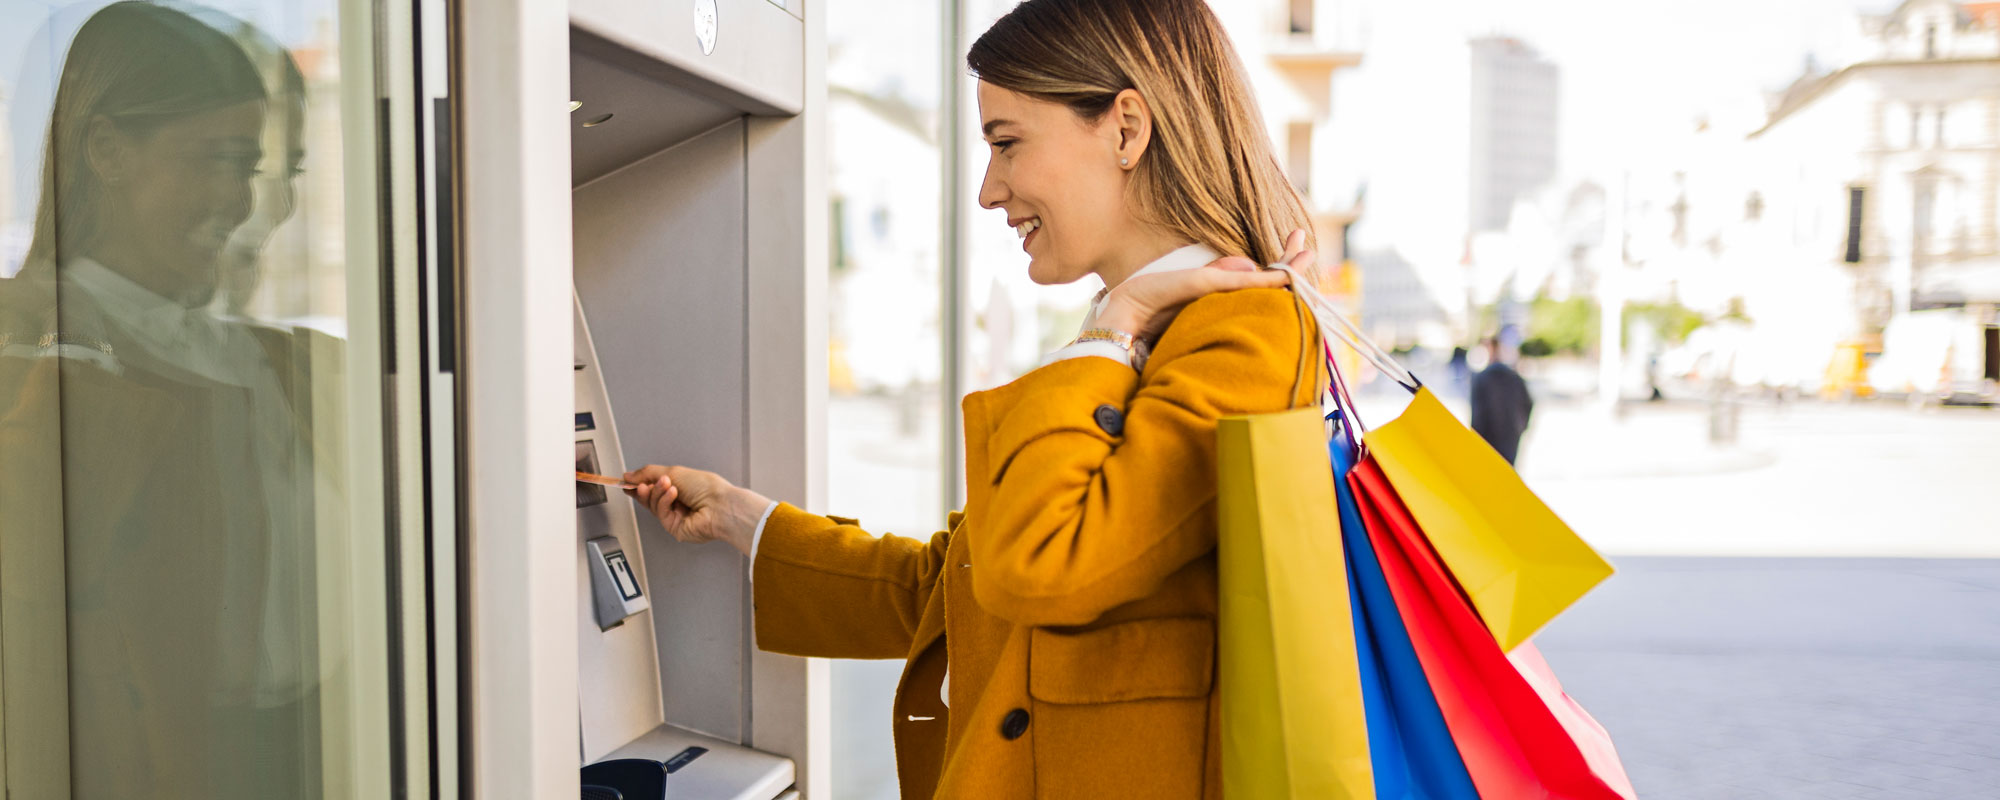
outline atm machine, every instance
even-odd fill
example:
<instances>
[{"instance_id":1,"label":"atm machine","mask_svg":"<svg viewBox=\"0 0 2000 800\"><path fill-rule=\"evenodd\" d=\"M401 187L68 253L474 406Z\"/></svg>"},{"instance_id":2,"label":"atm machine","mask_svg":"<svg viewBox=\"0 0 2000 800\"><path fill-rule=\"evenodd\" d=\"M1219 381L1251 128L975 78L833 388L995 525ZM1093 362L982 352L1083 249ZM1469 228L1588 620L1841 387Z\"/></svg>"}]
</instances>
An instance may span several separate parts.
<instances>
[{"instance_id":1,"label":"atm machine","mask_svg":"<svg viewBox=\"0 0 2000 800\"><path fill-rule=\"evenodd\" d=\"M572 0L569 31L576 470L613 476L645 463L681 463L712 470L740 484L757 485L750 471L753 453L803 454L803 430L759 416L754 390L769 385L770 354L752 351L760 310L807 292L800 257L811 249L801 225L766 230L765 211L811 204L803 134L806 32L800 0L698 0L663 3L622 0ZM809 685L783 659L754 649L747 564L727 545L678 543L621 491L579 482L576 486L578 744L584 797L762 799L799 797L805 720L768 709L801 707ZM815 379L808 364L798 366L777 382L799 387Z\"/></svg>"}]
</instances>

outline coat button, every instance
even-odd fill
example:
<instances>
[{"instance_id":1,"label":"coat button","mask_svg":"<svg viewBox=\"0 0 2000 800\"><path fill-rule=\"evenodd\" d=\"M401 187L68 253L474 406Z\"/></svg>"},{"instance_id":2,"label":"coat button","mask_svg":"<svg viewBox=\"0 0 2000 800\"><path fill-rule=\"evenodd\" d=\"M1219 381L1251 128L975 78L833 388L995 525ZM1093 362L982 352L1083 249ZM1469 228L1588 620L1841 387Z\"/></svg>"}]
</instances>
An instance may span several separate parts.
<instances>
[{"instance_id":1,"label":"coat button","mask_svg":"<svg viewBox=\"0 0 2000 800\"><path fill-rule=\"evenodd\" d=\"M1017 708L1008 712L1003 719L1000 730L1003 737L1008 740L1016 740L1025 733L1030 721L1028 712L1022 709Z\"/></svg>"},{"instance_id":2,"label":"coat button","mask_svg":"<svg viewBox=\"0 0 2000 800\"><path fill-rule=\"evenodd\" d=\"M1122 435L1124 420L1123 412L1119 409L1108 404L1098 406L1094 413L1095 422L1105 432L1114 437Z\"/></svg>"}]
</instances>

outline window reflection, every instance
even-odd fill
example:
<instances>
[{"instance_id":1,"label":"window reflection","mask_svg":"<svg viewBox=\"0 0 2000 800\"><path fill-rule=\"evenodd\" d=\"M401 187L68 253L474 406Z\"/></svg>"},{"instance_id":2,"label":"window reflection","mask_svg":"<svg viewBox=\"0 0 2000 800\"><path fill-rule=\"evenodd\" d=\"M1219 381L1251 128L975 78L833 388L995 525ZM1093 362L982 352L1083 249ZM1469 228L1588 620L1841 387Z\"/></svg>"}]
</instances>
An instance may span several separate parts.
<instances>
[{"instance_id":1,"label":"window reflection","mask_svg":"<svg viewBox=\"0 0 2000 800\"><path fill-rule=\"evenodd\" d=\"M301 322L339 333L345 310L338 158L321 181L304 182L310 139L338 147L338 107L328 46L333 8L313 9L323 24L294 49L242 18L212 8L135 2L63 9L37 24L38 7L0 1L0 74L13 123L4 155L16 190L1 208L0 353L0 544L9 624L5 675L10 729L23 717L68 724L70 789L75 797L314 797L322 795L322 673L338 668L344 641L318 624L341 574L325 572L316 555L345 524L342 342ZM36 649L57 672L16 669L21 646ZM337 246L310 248L312 236Z\"/></svg>"}]
</instances>

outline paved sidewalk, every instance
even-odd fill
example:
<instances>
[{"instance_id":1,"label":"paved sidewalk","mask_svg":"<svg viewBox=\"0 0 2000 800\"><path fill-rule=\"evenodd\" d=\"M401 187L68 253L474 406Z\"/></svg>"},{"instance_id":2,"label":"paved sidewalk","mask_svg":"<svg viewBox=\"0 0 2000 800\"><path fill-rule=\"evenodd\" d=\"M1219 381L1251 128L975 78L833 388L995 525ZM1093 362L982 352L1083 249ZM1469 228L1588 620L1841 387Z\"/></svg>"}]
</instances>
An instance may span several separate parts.
<instances>
[{"instance_id":1,"label":"paved sidewalk","mask_svg":"<svg viewBox=\"0 0 2000 800\"><path fill-rule=\"evenodd\" d=\"M1536 638L1570 693L1610 731L1641 798L1897 798L2000 798L2000 560L1639 558L1616 559L1621 572Z\"/></svg>"}]
</instances>

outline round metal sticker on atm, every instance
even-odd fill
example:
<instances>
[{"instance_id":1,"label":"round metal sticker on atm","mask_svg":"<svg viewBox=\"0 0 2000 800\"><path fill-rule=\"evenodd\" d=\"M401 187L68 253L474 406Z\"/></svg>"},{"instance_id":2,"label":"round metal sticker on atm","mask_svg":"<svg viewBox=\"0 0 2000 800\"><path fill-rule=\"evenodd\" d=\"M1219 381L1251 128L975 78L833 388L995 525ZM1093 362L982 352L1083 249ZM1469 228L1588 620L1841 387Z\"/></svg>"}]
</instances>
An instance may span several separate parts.
<instances>
[{"instance_id":1,"label":"round metal sticker on atm","mask_svg":"<svg viewBox=\"0 0 2000 800\"><path fill-rule=\"evenodd\" d=\"M712 54L716 41L719 25L717 8L715 0L694 0L694 30L704 55Z\"/></svg>"}]
</instances>

